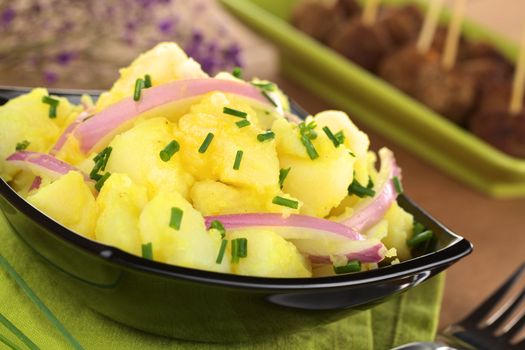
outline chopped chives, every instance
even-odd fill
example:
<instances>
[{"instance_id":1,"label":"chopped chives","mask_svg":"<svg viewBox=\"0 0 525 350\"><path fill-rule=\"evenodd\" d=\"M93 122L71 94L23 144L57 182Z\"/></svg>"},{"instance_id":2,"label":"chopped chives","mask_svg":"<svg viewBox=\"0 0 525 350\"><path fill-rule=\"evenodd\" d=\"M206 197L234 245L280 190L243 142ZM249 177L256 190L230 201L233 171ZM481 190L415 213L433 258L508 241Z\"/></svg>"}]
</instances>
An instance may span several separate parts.
<instances>
[{"instance_id":1,"label":"chopped chives","mask_svg":"<svg viewBox=\"0 0 525 350\"><path fill-rule=\"evenodd\" d=\"M172 207L171 209L171 213L169 226L174 229L176 230L180 230L183 215L183 211L180 208L176 207Z\"/></svg>"},{"instance_id":2,"label":"chopped chives","mask_svg":"<svg viewBox=\"0 0 525 350\"><path fill-rule=\"evenodd\" d=\"M333 268L335 273L338 274L343 274L353 272L359 272L361 269L361 265L360 261L356 260L350 260L346 265L340 266L334 266Z\"/></svg>"},{"instance_id":3,"label":"chopped chives","mask_svg":"<svg viewBox=\"0 0 525 350\"><path fill-rule=\"evenodd\" d=\"M269 91L270 92L275 90L275 86L274 84L270 82L266 83L256 83L252 82L251 84L265 91Z\"/></svg>"},{"instance_id":4,"label":"chopped chives","mask_svg":"<svg viewBox=\"0 0 525 350\"><path fill-rule=\"evenodd\" d=\"M221 264L223 260L225 253L228 241L229 240L223 239L221 242L221 244L216 261L217 264Z\"/></svg>"},{"instance_id":5,"label":"chopped chives","mask_svg":"<svg viewBox=\"0 0 525 350\"><path fill-rule=\"evenodd\" d=\"M179 151L180 147L179 143L175 140L173 140L167 145L166 145L164 149L160 151L159 155L162 161L166 162L170 160L175 153Z\"/></svg>"},{"instance_id":6,"label":"chopped chives","mask_svg":"<svg viewBox=\"0 0 525 350\"><path fill-rule=\"evenodd\" d=\"M305 146L307 153L311 160L313 160L319 157L319 155L316 150L314 146L309 138L303 135L302 135L300 139L303 145Z\"/></svg>"},{"instance_id":7,"label":"chopped chives","mask_svg":"<svg viewBox=\"0 0 525 350\"><path fill-rule=\"evenodd\" d=\"M90 178L97 181L101 179L102 177L103 176L99 174L99 171L104 171L112 151L112 147L107 147L103 150L93 158L95 165L90 173Z\"/></svg>"},{"instance_id":8,"label":"chopped chives","mask_svg":"<svg viewBox=\"0 0 525 350\"><path fill-rule=\"evenodd\" d=\"M414 247L419 245L429 240L433 237L433 231L429 230L424 231L417 234L413 235L414 236L406 241L406 242L409 247Z\"/></svg>"},{"instance_id":9,"label":"chopped chives","mask_svg":"<svg viewBox=\"0 0 525 350\"><path fill-rule=\"evenodd\" d=\"M144 78L144 82L143 86L144 88L148 88L152 87L152 83L151 76L148 74L146 74Z\"/></svg>"},{"instance_id":10,"label":"chopped chives","mask_svg":"<svg viewBox=\"0 0 525 350\"><path fill-rule=\"evenodd\" d=\"M205 139L201 145L198 151L200 152L198 153L205 153L208 148L214 137L214 134L210 132L211 133L208 133Z\"/></svg>"},{"instance_id":11,"label":"chopped chives","mask_svg":"<svg viewBox=\"0 0 525 350\"><path fill-rule=\"evenodd\" d=\"M414 236L424 231L425 231L425 227L422 223L415 221L413 227L413 234Z\"/></svg>"},{"instance_id":12,"label":"chopped chives","mask_svg":"<svg viewBox=\"0 0 525 350\"><path fill-rule=\"evenodd\" d=\"M219 220L213 220L210 225L210 229L214 229L220 232L221 236L221 238L224 238L226 233L225 227L223 225Z\"/></svg>"},{"instance_id":13,"label":"chopped chives","mask_svg":"<svg viewBox=\"0 0 525 350\"><path fill-rule=\"evenodd\" d=\"M277 103L272 99L267 92L263 90L262 92L261 90L262 95L275 107L278 107Z\"/></svg>"},{"instance_id":14,"label":"chopped chives","mask_svg":"<svg viewBox=\"0 0 525 350\"><path fill-rule=\"evenodd\" d=\"M236 122L237 127L242 128L247 126L251 124L250 123L247 119L243 119L243 120Z\"/></svg>"},{"instance_id":15,"label":"chopped chives","mask_svg":"<svg viewBox=\"0 0 525 350\"><path fill-rule=\"evenodd\" d=\"M348 191L349 195L355 195L361 198L368 197L373 197L376 193L374 189L373 191L373 183L370 178L367 187L362 186L354 177L353 181L352 182L348 188Z\"/></svg>"},{"instance_id":16,"label":"chopped chives","mask_svg":"<svg viewBox=\"0 0 525 350\"><path fill-rule=\"evenodd\" d=\"M298 205L299 205L298 201L282 197L278 196L275 196L272 201L272 203L278 205L291 208L294 209L298 209Z\"/></svg>"},{"instance_id":17,"label":"chopped chives","mask_svg":"<svg viewBox=\"0 0 525 350\"><path fill-rule=\"evenodd\" d=\"M402 194L404 192L400 179L396 176L394 176L392 180L397 193L400 194Z\"/></svg>"},{"instance_id":18,"label":"chopped chives","mask_svg":"<svg viewBox=\"0 0 525 350\"><path fill-rule=\"evenodd\" d=\"M138 78L135 83L133 97L134 101L139 101L141 96L141 91L144 87L144 80L140 78Z\"/></svg>"},{"instance_id":19,"label":"chopped chives","mask_svg":"<svg viewBox=\"0 0 525 350\"><path fill-rule=\"evenodd\" d=\"M260 142L264 142L268 140L274 139L275 137L275 133L272 131L270 130L263 133L257 135L257 140Z\"/></svg>"},{"instance_id":20,"label":"chopped chives","mask_svg":"<svg viewBox=\"0 0 525 350\"><path fill-rule=\"evenodd\" d=\"M291 169L291 167L287 168L281 168L279 172L279 183L281 190L283 187L284 181L288 175Z\"/></svg>"},{"instance_id":21,"label":"chopped chives","mask_svg":"<svg viewBox=\"0 0 525 350\"><path fill-rule=\"evenodd\" d=\"M98 179L95 185L96 190L100 192L100 191L103 186L105 182L111 175L111 173L107 172Z\"/></svg>"},{"instance_id":22,"label":"chopped chives","mask_svg":"<svg viewBox=\"0 0 525 350\"><path fill-rule=\"evenodd\" d=\"M239 170L241 161L242 160L243 152L242 150L238 150L236 154L236 155L233 167L234 170Z\"/></svg>"},{"instance_id":23,"label":"chopped chives","mask_svg":"<svg viewBox=\"0 0 525 350\"><path fill-rule=\"evenodd\" d=\"M355 159L356 156L354 152L353 154L353 152L349 150L348 152L350 156L354 157Z\"/></svg>"},{"instance_id":24,"label":"chopped chives","mask_svg":"<svg viewBox=\"0 0 525 350\"><path fill-rule=\"evenodd\" d=\"M237 117L244 118L248 115L246 114L248 113L234 109L228 107L224 107L223 109L223 113Z\"/></svg>"},{"instance_id":25,"label":"chopped chives","mask_svg":"<svg viewBox=\"0 0 525 350\"><path fill-rule=\"evenodd\" d=\"M57 117L57 108L59 104L60 101L49 96L43 96L42 98L42 102L49 105L49 112L48 117L52 119Z\"/></svg>"},{"instance_id":26,"label":"chopped chives","mask_svg":"<svg viewBox=\"0 0 525 350\"><path fill-rule=\"evenodd\" d=\"M232 75L237 78L242 78L242 69L239 67L234 67L232 71Z\"/></svg>"},{"instance_id":27,"label":"chopped chives","mask_svg":"<svg viewBox=\"0 0 525 350\"><path fill-rule=\"evenodd\" d=\"M247 239L245 238L236 238L238 239L233 239L231 242L231 251L232 263L237 263L239 262L239 258L243 257L247 257L247 249L248 251L247 243Z\"/></svg>"},{"instance_id":28,"label":"chopped chives","mask_svg":"<svg viewBox=\"0 0 525 350\"><path fill-rule=\"evenodd\" d=\"M345 136L342 130L341 130L334 135L334 136L337 140L339 143L340 144L344 144L345 138Z\"/></svg>"},{"instance_id":29,"label":"chopped chives","mask_svg":"<svg viewBox=\"0 0 525 350\"><path fill-rule=\"evenodd\" d=\"M142 244L142 257L146 259L153 260L153 255L152 242L148 242L150 243Z\"/></svg>"},{"instance_id":30,"label":"chopped chives","mask_svg":"<svg viewBox=\"0 0 525 350\"><path fill-rule=\"evenodd\" d=\"M24 150L29 146L30 142L26 140L23 141L18 143L17 142L15 149L17 150L15 151L20 151Z\"/></svg>"},{"instance_id":31,"label":"chopped chives","mask_svg":"<svg viewBox=\"0 0 525 350\"><path fill-rule=\"evenodd\" d=\"M106 166L112 151L112 147L108 147L103 151L105 151L103 159L101 162L101 166L100 170L103 171L105 170Z\"/></svg>"},{"instance_id":32,"label":"chopped chives","mask_svg":"<svg viewBox=\"0 0 525 350\"><path fill-rule=\"evenodd\" d=\"M317 125L315 121L312 121L307 124L303 122L298 125L299 129L301 135L306 137L311 140L313 140L317 138L317 133L314 129L318 126Z\"/></svg>"},{"instance_id":33,"label":"chopped chives","mask_svg":"<svg viewBox=\"0 0 525 350\"><path fill-rule=\"evenodd\" d=\"M339 141L332 132L329 128L330 127L326 126L322 128L322 129L328 137L331 140L335 147L339 147L341 143Z\"/></svg>"}]
</instances>

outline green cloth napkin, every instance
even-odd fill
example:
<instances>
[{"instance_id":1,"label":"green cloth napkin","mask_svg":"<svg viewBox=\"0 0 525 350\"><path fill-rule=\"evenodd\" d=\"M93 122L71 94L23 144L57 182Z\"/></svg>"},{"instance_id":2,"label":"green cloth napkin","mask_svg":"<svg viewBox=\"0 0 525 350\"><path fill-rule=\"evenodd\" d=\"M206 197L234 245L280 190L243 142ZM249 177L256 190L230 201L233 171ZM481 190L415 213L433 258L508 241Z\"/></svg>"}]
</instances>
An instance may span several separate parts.
<instances>
[{"instance_id":1,"label":"green cloth napkin","mask_svg":"<svg viewBox=\"0 0 525 350\"><path fill-rule=\"evenodd\" d=\"M427 341L433 339L436 331L444 281L442 274L403 294L370 310L361 312L329 325L291 335L271 338L259 343L247 344L230 344L224 345L195 343L156 336L129 328L98 314L85 306L66 290L60 286L54 276L55 272L38 258L15 234L0 211L0 255L4 257L67 329L85 349L124 349L128 350L167 349L298 349L305 350L309 349L382 350L413 341ZM29 348L8 328L8 321L42 349L70 349L70 345L61 334L27 296L5 270L0 268L0 332L0 349L8 343L23 349Z\"/></svg>"}]
</instances>

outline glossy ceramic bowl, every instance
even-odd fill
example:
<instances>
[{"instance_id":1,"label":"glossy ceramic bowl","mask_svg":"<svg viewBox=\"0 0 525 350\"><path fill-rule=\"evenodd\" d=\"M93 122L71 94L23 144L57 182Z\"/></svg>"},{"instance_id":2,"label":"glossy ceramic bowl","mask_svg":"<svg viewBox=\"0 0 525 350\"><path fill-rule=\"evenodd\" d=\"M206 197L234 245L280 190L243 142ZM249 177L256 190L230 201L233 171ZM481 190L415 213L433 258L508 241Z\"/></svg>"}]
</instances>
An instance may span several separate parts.
<instances>
[{"instance_id":1,"label":"glossy ceramic bowl","mask_svg":"<svg viewBox=\"0 0 525 350\"><path fill-rule=\"evenodd\" d=\"M61 288L66 288L83 300L89 307L118 322L152 333L189 340L219 342L243 341L307 329L338 320L356 311L368 308L417 285L438 273L471 252L472 246L468 241L451 232L403 195L397 200L401 206L437 235L438 244L435 252L394 265L371 271L320 278L266 278L231 275L174 266L144 259L80 236L59 224L32 206L21 197L4 181L0 179L0 206L17 235L57 272L62 282Z\"/></svg>"}]
</instances>

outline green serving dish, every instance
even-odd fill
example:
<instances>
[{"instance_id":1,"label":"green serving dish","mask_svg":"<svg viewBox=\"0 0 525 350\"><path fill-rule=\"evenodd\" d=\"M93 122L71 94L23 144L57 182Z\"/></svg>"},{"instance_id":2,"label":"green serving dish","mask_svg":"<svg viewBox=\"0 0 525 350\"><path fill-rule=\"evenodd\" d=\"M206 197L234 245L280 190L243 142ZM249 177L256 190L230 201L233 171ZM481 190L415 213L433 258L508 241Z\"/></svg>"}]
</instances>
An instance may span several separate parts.
<instances>
[{"instance_id":1,"label":"green serving dish","mask_svg":"<svg viewBox=\"0 0 525 350\"><path fill-rule=\"evenodd\" d=\"M463 182L482 192L498 198L525 196L525 160L507 155L439 115L394 87L356 65L334 51L297 30L288 23L292 7L299 0L222 0L223 4L233 13L254 29L264 35L278 47L281 53L281 63L284 74L292 79L297 81L330 103L350 113L352 118L387 137ZM481 39L492 44L511 60L515 60L518 51L515 45L501 37L469 21L465 21L463 28L463 35L470 39ZM393 5L400 5L415 1L399 0L384 1ZM444 10L442 21L447 21L451 15Z\"/></svg>"}]
</instances>

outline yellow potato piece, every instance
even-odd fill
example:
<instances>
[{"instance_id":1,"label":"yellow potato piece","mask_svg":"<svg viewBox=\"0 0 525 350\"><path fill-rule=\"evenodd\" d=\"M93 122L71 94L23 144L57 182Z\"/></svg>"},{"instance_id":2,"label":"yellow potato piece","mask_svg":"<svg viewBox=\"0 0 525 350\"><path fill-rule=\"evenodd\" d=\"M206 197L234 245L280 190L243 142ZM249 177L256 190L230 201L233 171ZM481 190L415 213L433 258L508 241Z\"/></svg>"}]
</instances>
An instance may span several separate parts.
<instances>
[{"instance_id":1,"label":"yellow potato piece","mask_svg":"<svg viewBox=\"0 0 525 350\"><path fill-rule=\"evenodd\" d=\"M221 264L217 264L216 260L221 244L221 237L215 229L207 232L202 214L195 210L178 192L160 192L144 207L139 220L139 224L142 242L145 244L151 242L153 249L153 259L175 265L213 271L230 272L229 259L226 255ZM177 208L183 211L180 229L175 229L170 226L172 208Z\"/></svg>"},{"instance_id":2,"label":"yellow potato piece","mask_svg":"<svg viewBox=\"0 0 525 350\"><path fill-rule=\"evenodd\" d=\"M78 172L71 171L54 182L41 188L35 193L29 196L27 200L37 208L58 222L72 230L80 234L90 238L94 238L94 232L97 216L97 210L94 197L90 189L84 180L83 176Z\"/></svg>"},{"instance_id":3,"label":"yellow potato piece","mask_svg":"<svg viewBox=\"0 0 525 350\"><path fill-rule=\"evenodd\" d=\"M229 255L231 255L231 240L239 238L247 238L247 257L239 259L239 263L232 263L232 272L241 275L245 275L267 277L311 277L311 267L309 262L297 249L294 245L270 230L262 229L244 229L227 233L227 238L230 242L228 245Z\"/></svg>"},{"instance_id":4,"label":"yellow potato piece","mask_svg":"<svg viewBox=\"0 0 525 350\"><path fill-rule=\"evenodd\" d=\"M116 247L136 255L141 255L141 241L139 229L139 217L143 207L148 203L147 191L145 187L134 184L132 180L125 174L117 174L113 173L105 182L96 200L98 211L98 218L95 230L95 238L102 243Z\"/></svg>"},{"instance_id":5,"label":"yellow potato piece","mask_svg":"<svg viewBox=\"0 0 525 350\"><path fill-rule=\"evenodd\" d=\"M396 248L399 259L403 261L409 259L411 256L410 250L406 243L407 239L411 238L413 230L413 216L405 211L395 202L394 202L387 212L385 218L388 222L388 233L386 237L381 240L389 250L391 248Z\"/></svg>"},{"instance_id":6,"label":"yellow potato piece","mask_svg":"<svg viewBox=\"0 0 525 350\"><path fill-rule=\"evenodd\" d=\"M216 181L206 180L195 183L191 190L190 195L191 200L195 208L201 212L204 216L213 215L243 213L270 212L277 212L286 215L294 213L298 213L299 210L273 204L272 201L275 196L279 196L296 200L276 189L265 192L258 192L248 188L238 188Z\"/></svg>"},{"instance_id":7,"label":"yellow potato piece","mask_svg":"<svg viewBox=\"0 0 525 350\"><path fill-rule=\"evenodd\" d=\"M176 153L166 162L161 159L159 154L172 140L180 140L176 135L176 125L163 118L155 118L140 122L129 130L115 137L109 146L113 148L106 167L107 171L127 174L135 183L147 187L150 198L161 191L177 191L187 199L190 186L193 184L193 177L185 171L180 159L180 151ZM91 162L91 168L95 164Z\"/></svg>"},{"instance_id":8,"label":"yellow potato piece","mask_svg":"<svg viewBox=\"0 0 525 350\"><path fill-rule=\"evenodd\" d=\"M188 57L182 49L177 44L165 42L159 44L150 50L140 55L127 67L120 70L120 77L109 91L102 94L95 105L98 112L108 106L133 95L135 83L138 78L144 78L146 74L151 75L152 85L155 86L181 79L198 78L205 78L207 75L196 61Z\"/></svg>"},{"instance_id":9,"label":"yellow potato piece","mask_svg":"<svg viewBox=\"0 0 525 350\"><path fill-rule=\"evenodd\" d=\"M48 152L60 136L63 130L76 116L80 112L81 108L70 104L65 98L52 97L59 100L56 118L49 118L49 105L42 102L42 98L48 95L47 90L42 88L37 88L26 94L11 100L0 108L0 176L9 182L19 169L13 166L4 161L8 156L16 152L16 144L27 140L30 143L26 150L31 151L44 152Z\"/></svg>"},{"instance_id":10,"label":"yellow potato piece","mask_svg":"<svg viewBox=\"0 0 525 350\"><path fill-rule=\"evenodd\" d=\"M248 113L247 120L253 122L252 111L245 105L236 104L223 93L212 93L202 100L200 104L193 106L190 113L183 116L179 121L179 128L182 134L181 154L185 167L199 180L213 180L236 186L253 188L257 191L262 192L278 188L279 164L274 140L260 143L257 139L257 135L264 131L253 124L240 128L235 124L244 119L223 113L223 108L228 107ZM212 140L205 152L198 152L209 132L214 135ZM233 169L238 150L244 152L238 170Z\"/></svg>"}]
</instances>

